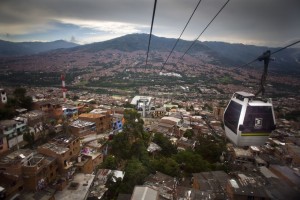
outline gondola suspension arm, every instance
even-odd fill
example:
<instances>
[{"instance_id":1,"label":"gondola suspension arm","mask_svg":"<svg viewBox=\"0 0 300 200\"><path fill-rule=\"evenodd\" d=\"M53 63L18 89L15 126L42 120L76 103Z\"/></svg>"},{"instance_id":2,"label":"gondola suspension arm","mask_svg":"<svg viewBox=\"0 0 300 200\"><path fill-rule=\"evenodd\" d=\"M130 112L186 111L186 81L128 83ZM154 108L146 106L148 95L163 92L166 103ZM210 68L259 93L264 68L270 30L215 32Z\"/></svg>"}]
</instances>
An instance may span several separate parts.
<instances>
[{"instance_id":1,"label":"gondola suspension arm","mask_svg":"<svg viewBox=\"0 0 300 200\"><path fill-rule=\"evenodd\" d=\"M264 85L265 87L266 77L267 79L268 68L269 62L271 58L270 55L271 57L271 51L269 50L265 52L264 53L256 59L259 61L264 61L264 69L263 73L261 77L259 90L255 93L255 96L259 95L261 92L263 97L265 90Z\"/></svg>"}]
</instances>

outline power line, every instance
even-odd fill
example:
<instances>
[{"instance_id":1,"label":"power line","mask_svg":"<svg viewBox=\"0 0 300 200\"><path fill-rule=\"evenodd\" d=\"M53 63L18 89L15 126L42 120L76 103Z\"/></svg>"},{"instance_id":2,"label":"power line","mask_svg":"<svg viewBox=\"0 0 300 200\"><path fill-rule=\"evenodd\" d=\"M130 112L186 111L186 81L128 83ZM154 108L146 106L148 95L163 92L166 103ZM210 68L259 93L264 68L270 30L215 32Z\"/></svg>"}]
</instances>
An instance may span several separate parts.
<instances>
[{"instance_id":1,"label":"power line","mask_svg":"<svg viewBox=\"0 0 300 200\"><path fill-rule=\"evenodd\" d=\"M199 0L199 1L196 6L190 17L181 33L173 47L167 58L163 64L162 69L161 67L161 72L167 62L170 56L173 52L176 46L184 32L188 25L190 21L198 7L202 0Z\"/></svg>"},{"instance_id":2,"label":"power line","mask_svg":"<svg viewBox=\"0 0 300 200\"><path fill-rule=\"evenodd\" d=\"M149 39L148 46L147 54L146 61L146 66L147 64L148 58L148 54L149 52L151 39L152 33L152 31L154 20L156 8L157 0L155 0L154 3L153 13L152 18L151 26Z\"/></svg>"},{"instance_id":3,"label":"power line","mask_svg":"<svg viewBox=\"0 0 300 200\"><path fill-rule=\"evenodd\" d=\"M204 29L199 35L193 42L189 47L179 59L180 61L186 54L193 46L201 36L206 30L215 19L219 14L225 7L228 3L230 0L227 0L227 1L221 8L213 18L207 25ZM179 62L178 60L177 64Z\"/></svg>"}]
</instances>

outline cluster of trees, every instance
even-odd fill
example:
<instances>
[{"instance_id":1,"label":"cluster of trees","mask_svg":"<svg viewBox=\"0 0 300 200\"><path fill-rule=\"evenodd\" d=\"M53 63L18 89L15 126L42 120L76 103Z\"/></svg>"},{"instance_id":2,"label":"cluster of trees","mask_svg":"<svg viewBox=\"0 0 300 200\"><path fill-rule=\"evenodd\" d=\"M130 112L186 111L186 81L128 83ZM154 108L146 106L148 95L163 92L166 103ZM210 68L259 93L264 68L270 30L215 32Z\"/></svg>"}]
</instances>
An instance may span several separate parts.
<instances>
[{"instance_id":1,"label":"cluster of trees","mask_svg":"<svg viewBox=\"0 0 300 200\"><path fill-rule=\"evenodd\" d=\"M15 111L16 113L15 109L20 108L26 108L27 110L31 110L33 105L32 99L30 96L26 96L26 89L24 88L16 88L13 93L13 96L9 96L7 102L3 108L0 108L0 120L8 119L12 119L16 114Z\"/></svg>"},{"instance_id":2,"label":"cluster of trees","mask_svg":"<svg viewBox=\"0 0 300 200\"><path fill-rule=\"evenodd\" d=\"M210 138L199 137L199 144L194 151L190 150L178 152L176 147L171 143L169 139L162 134L151 134L145 131L143 127L143 121L135 110L125 110L124 114L125 122L124 127L122 132L114 136L113 140L109 143L111 155L106 158L101 167L103 168L116 169L120 169L125 171L125 176L123 181L108 181L109 190L106 194L106 199L114 199L118 193L132 193L135 185L143 184L145 178L151 173L158 171L174 177L181 178L184 176L191 176L192 173L220 169L215 163L219 161L220 156L225 147L225 144L214 141ZM146 150L151 140L152 141L160 146L162 150L151 154ZM190 130L185 134L189 137L194 137L194 134Z\"/></svg>"}]
</instances>

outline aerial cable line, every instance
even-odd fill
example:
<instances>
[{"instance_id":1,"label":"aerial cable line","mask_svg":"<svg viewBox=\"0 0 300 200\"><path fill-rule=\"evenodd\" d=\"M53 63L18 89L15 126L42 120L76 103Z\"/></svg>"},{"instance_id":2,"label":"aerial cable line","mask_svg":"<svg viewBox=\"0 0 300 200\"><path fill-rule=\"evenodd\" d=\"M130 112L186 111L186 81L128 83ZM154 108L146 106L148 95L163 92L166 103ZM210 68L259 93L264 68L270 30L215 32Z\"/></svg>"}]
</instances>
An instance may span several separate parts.
<instances>
[{"instance_id":1,"label":"aerial cable line","mask_svg":"<svg viewBox=\"0 0 300 200\"><path fill-rule=\"evenodd\" d=\"M148 58L148 54L149 52L151 39L152 33L152 31L154 20L156 8L157 0L155 0L154 3L153 13L152 18L151 26L149 39L148 46L147 54L146 61L146 66L147 64Z\"/></svg>"},{"instance_id":2,"label":"aerial cable line","mask_svg":"<svg viewBox=\"0 0 300 200\"><path fill-rule=\"evenodd\" d=\"M179 59L180 61L186 54L193 46L201 36L206 30L215 19L219 14L225 7L228 3L230 0L227 0L226 2L217 13L213 18L207 25L204 29L199 35L193 42L189 47ZM177 64L179 61L176 63Z\"/></svg>"},{"instance_id":3,"label":"aerial cable line","mask_svg":"<svg viewBox=\"0 0 300 200\"><path fill-rule=\"evenodd\" d=\"M268 70L268 66L271 59L272 61L271 55L273 55L281 51L285 50L285 49L294 45L298 43L300 43L300 40L293 43L279 49L271 53L271 52L272 51L268 50L262 54L262 55L246 64L239 67L243 67L251 64L256 61L264 61L264 69L261 78L259 88L255 94L255 96L257 96L261 93L263 97L265 90L265 88L264 88L266 81ZM233 70L240 68L238 67Z\"/></svg>"},{"instance_id":4,"label":"aerial cable line","mask_svg":"<svg viewBox=\"0 0 300 200\"><path fill-rule=\"evenodd\" d=\"M287 48L297 44L298 43L300 43L300 39L299 41L297 41L280 49L275 51L272 53L270 54L272 55L281 51Z\"/></svg>"},{"instance_id":5,"label":"aerial cable line","mask_svg":"<svg viewBox=\"0 0 300 200\"><path fill-rule=\"evenodd\" d=\"M270 52L270 56L271 56L281 51L286 49L287 48L295 45L299 43L300 43L300 40L299 40L295 42L279 49L271 53ZM256 58L253 60L245 64L235 68L234 70L238 68L242 68L251 64L259 60L260 57L259 57L257 58Z\"/></svg>"},{"instance_id":6,"label":"aerial cable line","mask_svg":"<svg viewBox=\"0 0 300 200\"><path fill-rule=\"evenodd\" d=\"M167 62L171 54L172 54L180 39L188 25L190 21L198 7L202 0L199 0L199 1L196 6L190 17L181 33L173 47L167 58L163 64L163 65L160 71L162 71L162 70Z\"/></svg>"}]
</instances>

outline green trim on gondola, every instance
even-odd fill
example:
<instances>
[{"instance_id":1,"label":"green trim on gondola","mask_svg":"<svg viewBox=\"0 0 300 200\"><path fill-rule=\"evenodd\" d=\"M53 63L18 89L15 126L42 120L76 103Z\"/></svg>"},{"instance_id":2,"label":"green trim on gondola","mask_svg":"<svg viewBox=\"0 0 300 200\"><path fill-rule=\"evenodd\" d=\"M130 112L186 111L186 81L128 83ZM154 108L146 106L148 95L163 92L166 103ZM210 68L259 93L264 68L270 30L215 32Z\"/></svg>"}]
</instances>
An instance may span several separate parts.
<instances>
[{"instance_id":1,"label":"green trim on gondola","mask_svg":"<svg viewBox=\"0 0 300 200\"><path fill-rule=\"evenodd\" d=\"M271 134L269 133L241 133L241 136L268 136Z\"/></svg>"}]
</instances>

